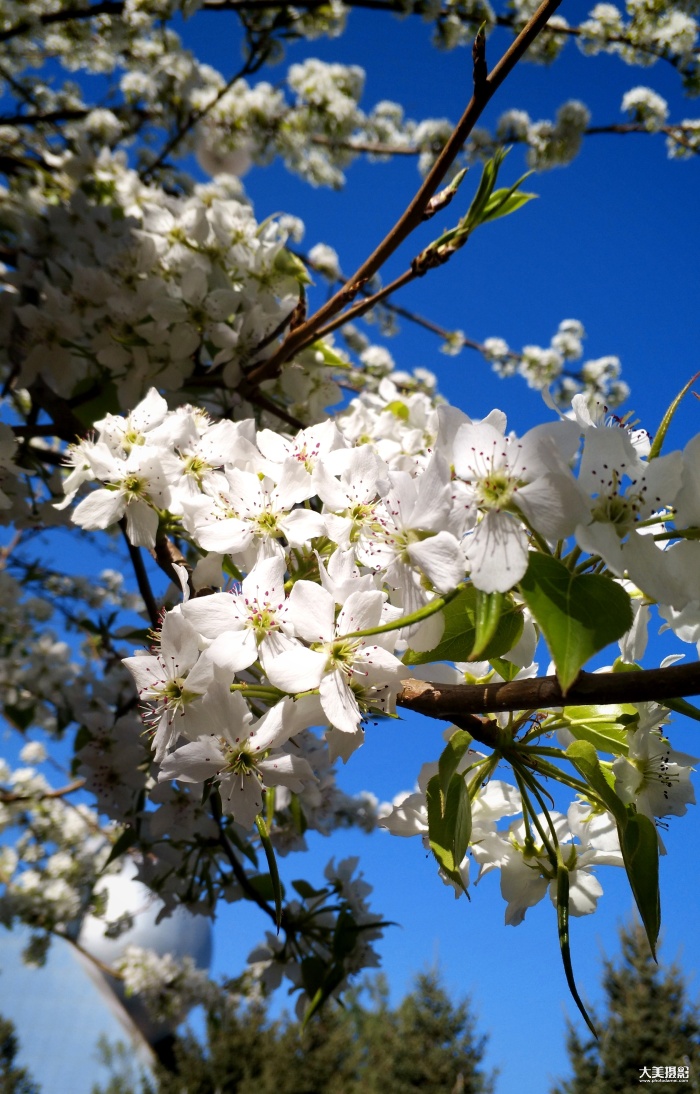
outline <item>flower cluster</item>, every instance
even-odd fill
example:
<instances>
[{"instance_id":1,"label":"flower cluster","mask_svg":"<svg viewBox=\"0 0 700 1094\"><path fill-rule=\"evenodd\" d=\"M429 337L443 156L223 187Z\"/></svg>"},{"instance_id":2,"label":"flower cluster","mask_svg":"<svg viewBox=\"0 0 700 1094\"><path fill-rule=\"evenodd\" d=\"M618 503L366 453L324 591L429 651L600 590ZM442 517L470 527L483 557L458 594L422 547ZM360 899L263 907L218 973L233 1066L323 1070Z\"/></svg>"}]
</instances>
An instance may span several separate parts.
<instances>
[{"instance_id":1,"label":"flower cluster","mask_svg":"<svg viewBox=\"0 0 700 1094\"><path fill-rule=\"evenodd\" d=\"M520 437L508 432L500 410L475 423L459 410L433 407L422 392L402 402L390 381L383 380L376 396L363 395L339 418L289 436L255 428L253 422L214 422L188 405L171 412L155 390L126 419L111 415L96 424L96 439L75 446L67 489L73 493L86 479L101 482L73 511L73 521L86 528L106 527L123 516L133 542L155 548L160 527L168 527L205 555L192 570L181 568L185 600L166 614L151 653L140 652L125 660L148 711L160 781L217 786L223 810L247 831L262 812L265 795L313 795L316 776L307 755L310 728L323 724L331 755L347 759L362 742L367 715L392 712L411 663L443 659L442 633L451 626L445 603L469 585L483 595L518 593L533 553L568 541L651 598L683 639L700 612L697 541L682 536L700 517L694 470L697 439L684 450L649 460L649 439L575 397L572 415L537 427ZM553 877L526 818L499 835L481 789L475 788L472 802L487 827L474 829L471 849L483 872L495 867L540 879L516 898L520 882L503 880L510 922L520 922L524 908L544 894ZM637 711L629 738L613 768L623 800L656 817L679 811L670 801L688 801L688 757L653 760L656 729L644 728ZM588 874L595 863L618 861L606 836L613 821L588 821L576 805L566 828L563 816L549 821L587 900L572 888L572 910L592 910L599 893ZM503 655L526 673L534 651L534 629L523 604L520 625ZM668 773L661 795L648 794L648 777L631 778L630 770ZM560 352L575 353L578 330L560 331ZM421 831L402 803L393 823ZM642 637L639 627L622 651L633 658Z\"/></svg>"}]
</instances>

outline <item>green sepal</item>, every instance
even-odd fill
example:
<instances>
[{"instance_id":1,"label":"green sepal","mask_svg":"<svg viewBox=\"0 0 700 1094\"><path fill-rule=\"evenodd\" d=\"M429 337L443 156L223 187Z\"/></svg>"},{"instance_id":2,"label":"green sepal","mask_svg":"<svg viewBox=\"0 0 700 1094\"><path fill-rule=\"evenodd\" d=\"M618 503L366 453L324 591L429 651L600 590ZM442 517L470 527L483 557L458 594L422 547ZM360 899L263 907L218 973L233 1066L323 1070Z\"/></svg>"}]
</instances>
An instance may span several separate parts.
<instances>
[{"instance_id":1,"label":"green sepal","mask_svg":"<svg viewBox=\"0 0 700 1094\"><path fill-rule=\"evenodd\" d=\"M459 867L467 851L471 834L471 805L464 777L455 772L451 777L445 795L440 788L440 775L433 776L429 782L426 792L428 819L428 829L429 845L442 869L464 891L464 886L459 871Z\"/></svg>"},{"instance_id":2,"label":"green sepal","mask_svg":"<svg viewBox=\"0 0 700 1094\"><path fill-rule=\"evenodd\" d=\"M350 363L339 355L333 348L323 341L320 340L311 344L310 349L320 354L326 366L342 369L348 371L351 367Z\"/></svg>"},{"instance_id":3,"label":"green sepal","mask_svg":"<svg viewBox=\"0 0 700 1094\"><path fill-rule=\"evenodd\" d=\"M557 866L557 922L560 950L567 983L573 999L583 1018L594 1037L598 1039L597 1032L578 993L573 972L570 949L569 920L569 872L566 866L560 862Z\"/></svg>"},{"instance_id":4,"label":"green sepal","mask_svg":"<svg viewBox=\"0 0 700 1094\"><path fill-rule=\"evenodd\" d=\"M470 661L477 635L477 602L479 593L473 585L468 585L449 601L442 610L445 626L441 640L433 650L420 652L409 649L402 659L405 665L416 665L442 661ZM522 612L510 596L505 596L495 631L486 647L481 650L481 657L487 660L508 652L517 644L522 633L523 623Z\"/></svg>"},{"instance_id":5,"label":"green sepal","mask_svg":"<svg viewBox=\"0 0 700 1094\"><path fill-rule=\"evenodd\" d=\"M310 276L306 267L302 260L285 248L281 248L277 253L272 264L272 268L276 274L292 277L301 285L313 284L313 280Z\"/></svg>"},{"instance_id":6,"label":"green sepal","mask_svg":"<svg viewBox=\"0 0 700 1094\"><path fill-rule=\"evenodd\" d=\"M275 907L275 918L278 935L281 927L282 913L283 887L279 875L274 851L263 815L257 815L255 822L269 868Z\"/></svg>"},{"instance_id":7,"label":"green sepal","mask_svg":"<svg viewBox=\"0 0 700 1094\"><path fill-rule=\"evenodd\" d=\"M557 678L565 695L583 666L593 655L621 637L628 631L633 621L630 597L621 586L609 578L601 575L575 575L560 561L551 556L532 551L530 555L528 569L520 584L521 592L536 622L543 633L555 664Z\"/></svg>"},{"instance_id":8,"label":"green sepal","mask_svg":"<svg viewBox=\"0 0 700 1094\"><path fill-rule=\"evenodd\" d=\"M683 399L694 383L700 375L699 371L687 382L669 406L664 415L655 436L648 455L648 462L659 456L667 433L673 418Z\"/></svg>"}]
</instances>

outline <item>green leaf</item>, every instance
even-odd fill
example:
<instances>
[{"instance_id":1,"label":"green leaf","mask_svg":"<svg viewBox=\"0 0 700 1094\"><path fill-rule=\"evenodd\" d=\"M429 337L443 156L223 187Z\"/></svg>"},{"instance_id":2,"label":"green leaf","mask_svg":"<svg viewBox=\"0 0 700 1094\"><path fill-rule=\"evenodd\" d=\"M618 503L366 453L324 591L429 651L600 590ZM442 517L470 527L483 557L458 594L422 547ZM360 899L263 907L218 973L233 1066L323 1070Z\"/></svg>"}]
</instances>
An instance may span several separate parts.
<instances>
[{"instance_id":1,"label":"green leaf","mask_svg":"<svg viewBox=\"0 0 700 1094\"><path fill-rule=\"evenodd\" d=\"M563 716L572 735L579 740L589 741L598 751L616 755L628 755L627 729L637 713L634 707L623 705L602 707L568 707L564 709Z\"/></svg>"},{"instance_id":2,"label":"green leaf","mask_svg":"<svg viewBox=\"0 0 700 1094\"><path fill-rule=\"evenodd\" d=\"M269 873L252 875L249 879L251 888L261 897L266 901L274 900L275 896L275 888L273 880Z\"/></svg>"},{"instance_id":3,"label":"green leaf","mask_svg":"<svg viewBox=\"0 0 700 1094\"><path fill-rule=\"evenodd\" d=\"M566 979L571 995L587 1025L597 1041L598 1034L579 996L574 977L570 949L569 922L569 871L563 863L559 863L557 869L557 921L559 942Z\"/></svg>"},{"instance_id":4,"label":"green leaf","mask_svg":"<svg viewBox=\"0 0 700 1094\"><path fill-rule=\"evenodd\" d=\"M400 400L394 400L384 406L384 410L389 412L401 421L408 421L410 415L410 411L407 404Z\"/></svg>"},{"instance_id":5,"label":"green leaf","mask_svg":"<svg viewBox=\"0 0 700 1094\"><path fill-rule=\"evenodd\" d=\"M607 781L593 745L583 741L576 741L567 748L566 753L615 818L625 868L640 916L646 932L651 951L654 956L660 925L660 906L658 864L658 838L654 824L645 815L637 813L633 805L625 805Z\"/></svg>"},{"instance_id":6,"label":"green leaf","mask_svg":"<svg viewBox=\"0 0 700 1094\"><path fill-rule=\"evenodd\" d=\"M666 411L660 424L650 449L648 460L650 461L655 458L660 454L664 440L673 418L684 397L700 375L699 371L687 382L672 402Z\"/></svg>"},{"instance_id":7,"label":"green leaf","mask_svg":"<svg viewBox=\"0 0 700 1094\"><path fill-rule=\"evenodd\" d=\"M86 427L92 427L93 423L103 418L110 413L119 413L121 406L117 386L110 381L105 381L95 388L95 392L84 401L76 404L72 408L74 416Z\"/></svg>"},{"instance_id":8,"label":"green leaf","mask_svg":"<svg viewBox=\"0 0 700 1094\"><path fill-rule=\"evenodd\" d=\"M85 747L93 740L93 736L87 726L81 725L77 732L73 742L73 750L76 755L83 747Z\"/></svg>"},{"instance_id":9,"label":"green leaf","mask_svg":"<svg viewBox=\"0 0 700 1094\"><path fill-rule=\"evenodd\" d=\"M429 844L438 862L448 876L464 889L458 869L467 850L471 834L471 808L468 791L463 777L455 773L451 778L445 796L440 789L440 775L433 776L428 784L426 795L427 800Z\"/></svg>"},{"instance_id":10,"label":"green leaf","mask_svg":"<svg viewBox=\"0 0 700 1094\"><path fill-rule=\"evenodd\" d=\"M415 665L441 661L470 661L477 634L477 608L478 592L473 585L468 585L443 608L445 627L440 643L432 650L421 652L410 650L402 657L405 665ZM515 646L521 636L523 625L522 613L511 597L506 595L495 633L480 655L485 660L507 652Z\"/></svg>"},{"instance_id":11,"label":"green leaf","mask_svg":"<svg viewBox=\"0 0 700 1094\"><path fill-rule=\"evenodd\" d=\"M13 726L21 731L25 730L33 723L36 709L35 703L24 707L8 704L3 707L3 714L7 720L11 722Z\"/></svg>"},{"instance_id":12,"label":"green leaf","mask_svg":"<svg viewBox=\"0 0 700 1094\"><path fill-rule=\"evenodd\" d=\"M550 556L531 551L527 573L520 584L522 594L535 620L543 632L556 667L556 673L564 695L570 689L583 665L596 653L625 634L632 624L633 618L629 595L622 587L607 577L587 574L573 575L563 563Z\"/></svg>"},{"instance_id":13,"label":"green leaf","mask_svg":"<svg viewBox=\"0 0 700 1094\"><path fill-rule=\"evenodd\" d=\"M491 657L490 662L494 670L502 677L504 681L511 681L516 677L521 669L521 667L506 659Z\"/></svg>"},{"instance_id":14,"label":"green leaf","mask_svg":"<svg viewBox=\"0 0 700 1094\"><path fill-rule=\"evenodd\" d=\"M464 755L468 750L473 738L466 730L457 729L451 736L439 759L438 770L440 785L440 790L444 798L447 794L452 777Z\"/></svg>"},{"instance_id":15,"label":"green leaf","mask_svg":"<svg viewBox=\"0 0 700 1094\"><path fill-rule=\"evenodd\" d=\"M302 1020L301 1031L303 1033L310 1019L323 1005L345 978L346 974L343 964L334 963L329 968L322 983L313 995L306 989L311 1000ZM305 961L312 961L321 960L311 958Z\"/></svg>"},{"instance_id":16,"label":"green leaf","mask_svg":"<svg viewBox=\"0 0 700 1094\"><path fill-rule=\"evenodd\" d=\"M104 865L103 870L109 865L124 854L137 842L138 836L136 830L131 827L127 827L120 835L113 845L109 855Z\"/></svg>"},{"instance_id":17,"label":"green leaf","mask_svg":"<svg viewBox=\"0 0 700 1094\"><path fill-rule=\"evenodd\" d=\"M619 828L625 825L627 818L627 809L625 804L614 791L613 787L607 779L602 768L595 748L590 742L580 740L574 742L567 747L566 754L588 784L602 801L605 806L614 816Z\"/></svg>"},{"instance_id":18,"label":"green leaf","mask_svg":"<svg viewBox=\"0 0 700 1094\"><path fill-rule=\"evenodd\" d=\"M685 716L700 722L700 710L682 698L677 699L663 699L663 705L677 713Z\"/></svg>"},{"instance_id":19,"label":"green leaf","mask_svg":"<svg viewBox=\"0 0 700 1094\"><path fill-rule=\"evenodd\" d=\"M304 811L298 794L292 792L290 798L290 803L289 808L295 830L299 835L303 835L307 829L308 825Z\"/></svg>"},{"instance_id":20,"label":"green leaf","mask_svg":"<svg viewBox=\"0 0 700 1094\"><path fill-rule=\"evenodd\" d=\"M655 826L649 818L639 813L629 812L625 825L620 833L620 842L626 871L639 913L647 935L652 955L656 960L656 948L660 927L659 858L658 838Z\"/></svg>"},{"instance_id":21,"label":"green leaf","mask_svg":"<svg viewBox=\"0 0 700 1094\"><path fill-rule=\"evenodd\" d=\"M322 894L325 890L317 890L309 883L303 879L298 879L291 882L292 886L302 899L307 900L311 899Z\"/></svg>"},{"instance_id":22,"label":"green leaf","mask_svg":"<svg viewBox=\"0 0 700 1094\"><path fill-rule=\"evenodd\" d=\"M475 643L468 660L473 661L480 658L483 650L487 649L496 632L503 608L505 598L503 593L499 592L486 593L477 589L475 622L476 626Z\"/></svg>"},{"instance_id":23,"label":"green leaf","mask_svg":"<svg viewBox=\"0 0 700 1094\"><path fill-rule=\"evenodd\" d=\"M538 198L536 194L519 191L515 192L504 189L493 192L485 208L481 219L481 223L493 222L497 219L511 214L532 200Z\"/></svg>"},{"instance_id":24,"label":"green leaf","mask_svg":"<svg viewBox=\"0 0 700 1094\"><path fill-rule=\"evenodd\" d=\"M507 150L498 147L493 158L487 161L483 168L478 188L467 213L462 222L465 227L472 228L481 222L483 212L493 191L501 164L507 154Z\"/></svg>"},{"instance_id":25,"label":"green leaf","mask_svg":"<svg viewBox=\"0 0 700 1094\"><path fill-rule=\"evenodd\" d=\"M596 724L579 723L568 726L575 739L590 742L598 752L624 756L628 754L627 731L615 723L604 723Z\"/></svg>"}]
</instances>

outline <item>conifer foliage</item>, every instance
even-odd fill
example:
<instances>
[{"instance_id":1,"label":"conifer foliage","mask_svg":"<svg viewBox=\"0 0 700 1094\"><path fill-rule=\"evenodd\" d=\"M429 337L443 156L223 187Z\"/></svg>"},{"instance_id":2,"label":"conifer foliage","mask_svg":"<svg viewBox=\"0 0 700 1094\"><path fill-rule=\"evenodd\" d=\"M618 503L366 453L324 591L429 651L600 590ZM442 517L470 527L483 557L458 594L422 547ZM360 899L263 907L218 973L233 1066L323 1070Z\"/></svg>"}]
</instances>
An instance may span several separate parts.
<instances>
[{"instance_id":1,"label":"conifer foliage","mask_svg":"<svg viewBox=\"0 0 700 1094\"><path fill-rule=\"evenodd\" d=\"M303 1032L296 1021L268 1022L263 1005L208 1013L206 1047L191 1036L181 1039L176 1047L176 1072L158 1071L156 1094L285 1094L403 1094L419 1090L428 1094L493 1094L493 1077L483 1067L486 1038L475 1033L475 1022L467 1001L452 1002L435 971L417 976L415 988L396 1008L389 1007L386 983L381 977L371 985L369 1004L363 1002L358 992L351 992L344 1007L329 1007L309 1022Z\"/></svg>"},{"instance_id":2,"label":"conifer foliage","mask_svg":"<svg viewBox=\"0 0 700 1094\"><path fill-rule=\"evenodd\" d=\"M601 1032L600 1040L582 1039L574 1026L569 1024L567 1046L573 1074L571 1078L556 1085L551 1094L638 1094L648 1081L656 1090L690 1094L700 1089L700 1009L688 998L688 984L678 963L657 965L652 959L643 929L637 923L620 929L620 955L604 961L603 978L606 1012L597 1016L596 1026Z\"/></svg>"},{"instance_id":3,"label":"conifer foliage","mask_svg":"<svg viewBox=\"0 0 700 1094\"><path fill-rule=\"evenodd\" d=\"M18 1045L14 1027L12 1022L0 1016L0 1094L39 1094L38 1089L25 1068L16 1066L15 1062L18 1050Z\"/></svg>"}]
</instances>

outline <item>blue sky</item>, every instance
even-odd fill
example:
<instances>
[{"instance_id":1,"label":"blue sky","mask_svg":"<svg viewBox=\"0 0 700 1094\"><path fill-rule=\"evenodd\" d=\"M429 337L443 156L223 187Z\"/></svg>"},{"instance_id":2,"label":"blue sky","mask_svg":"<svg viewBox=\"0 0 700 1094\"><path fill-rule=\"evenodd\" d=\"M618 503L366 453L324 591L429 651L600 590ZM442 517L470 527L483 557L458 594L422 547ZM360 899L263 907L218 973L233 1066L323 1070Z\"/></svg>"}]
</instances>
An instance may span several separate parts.
<instances>
[{"instance_id":1,"label":"blue sky","mask_svg":"<svg viewBox=\"0 0 700 1094\"><path fill-rule=\"evenodd\" d=\"M533 178L526 187L541 196L512 218L480 230L455 260L408 288L398 301L477 340L498 334L517 350L529 342L546 346L563 318L578 318L587 329L586 357L617 354L633 393L628 406L653 433L667 404L700 365L697 351L699 318L697 260L700 230L697 206L700 160L668 162L662 136L590 137L573 166ZM503 926L504 904L494 875L458 902L440 880L420 841L340 832L329 839L310 837L310 854L282 862L283 877L319 879L327 858L360 854L366 879L374 886L373 904L383 918L397 922L381 945L382 963L396 1001L409 987L415 973L438 962L454 995L471 995L480 1031L490 1035L487 1068L499 1068L498 1094L546 1093L553 1078L565 1072L564 1031L566 1015L574 1016L559 959L554 910L548 902L531 910L520 928ZM365 106L386 98L402 102L409 117L459 117L470 92L469 50L438 54L430 47L430 28L416 19L396 20L382 13L354 12L346 36L290 47L285 64L260 78L281 81L287 63L310 56L366 67ZM277 165L251 171L244 181L259 220L280 210L300 216L307 226L305 249L322 240L337 248L344 271L352 271L392 225L419 183L415 163L404 158L386 164L355 163L342 193L310 188ZM579 97L591 108L593 125L618 122L623 92L647 83L670 101L673 122L694 111L680 96L678 77L668 65L642 71L607 57L584 59L571 43L552 69L522 64L499 92L483 119L489 125L510 106L527 110L534 119L551 118L564 100ZM441 392L476 418L499 405L519 433L548 417L540 396L517 378L502 382L476 354L444 357L435 338L404 321L401 335L387 343L400 368L427 367L438 373ZM411 716L378 723L340 777L349 793L367 788L383 800L412 787L422 762L440 754L443 726ZM663 954L678 958L689 977L700 969L700 943L693 925L699 921L700 903L693 855L700 839L700 821L693 810L688 818L672 821L665 839L669 854L662 862ZM605 892L596 915L573 923L572 952L582 997L596 1006L601 953L615 950L617 928L633 904L621 870L600 871ZM216 924L214 974L235 974L267 925L253 907L224 908ZM239 38L234 15L202 12L185 27L184 40L227 75L239 66ZM444 221L433 220L386 268L384 280L397 273L462 207L455 203ZM676 419L667 445L679 448L698 428L698 402L689 396ZM697 724L679 719L672 740L682 751L699 752ZM514 180L523 170L521 150L514 149L504 169L503 181ZM491 64L509 38L499 31L488 41ZM586 16L583 4L569 4L561 11L573 24ZM650 664L671 648L661 641L650 652ZM464 183L465 206L476 178Z\"/></svg>"},{"instance_id":2,"label":"blue sky","mask_svg":"<svg viewBox=\"0 0 700 1094\"><path fill-rule=\"evenodd\" d=\"M460 329L476 340L499 334L516 350L529 342L546 346L563 318L579 318L587 329L586 358L617 354L633 393L628 405L653 433L668 402L698 368L698 280L696 258L700 234L697 205L700 161L669 162L661 136L590 137L572 166L534 177L525 187L541 196L512 218L480 230L455 260L406 289L399 300L449 329ZM381 915L402 925L389 930L381 947L383 967L398 1000L416 972L438 961L453 994L470 994L481 1031L489 1034L488 1068L499 1068L498 1094L547 1091L553 1078L567 1071L564 1043L565 1017L576 1017L560 965L554 910L548 902L531 910L520 928L505 927L497 877L490 877L459 902L441 883L420 841L340 832L330 839L313 838L307 859L282 864L286 879L321 871L328 857L359 854ZM403 103L407 116L459 118L470 92L470 58L467 50L437 54L430 45L430 28L416 19L399 21L380 13L354 12L344 38L299 44L288 51L286 63L265 78L281 81L287 63L309 57L362 65L368 72L363 106L389 98ZM413 160L381 164L355 163L342 193L310 188L277 165L251 171L244 182L259 219L279 209L300 216L306 224L305 248L323 240L337 249L344 271L351 272L382 237L415 191L419 179ZM643 83L669 99L672 122L693 113L670 66L634 69L611 57L583 58L571 43L554 67L521 65L492 101L483 121L490 126L504 109L525 108L533 119L553 118L560 103L574 97L588 104L594 125L623 121L619 108L624 92ZM404 321L401 335L387 343L400 368L427 367L438 373L441 391L475 418L498 406L508 413L510 426L521 432L547 417L540 397L517 378L503 382L474 354L444 357L435 338ZM380 723L340 776L348 792L367 788L384 799L412 786L421 763L440 754L442 727L417 717ZM662 862L663 955L677 959L692 979L700 966L700 946L695 929L700 902L691 855L700 835L696 814L672 822L664 836L669 854ZM582 997L593 1005L598 1004L600 957L615 950L617 929L633 906L622 870L600 871L605 892L596 915L573 922L572 951ZM216 932L215 971L231 971L246 953L258 918L252 909L232 908L222 914ZM234 21L217 12L190 23L193 43L227 74L236 66ZM384 281L403 270L412 256L448 223L457 201L439 224L434 219L383 272ZM698 428L698 404L688 397L677 418L667 445L680 448ZM696 753L697 725L680 719L672 738L679 748ZM503 170L503 181L514 180L523 170L522 152L515 148ZM488 41L489 60L494 63L508 38L498 32ZM570 4L561 11L572 24L586 16L585 6ZM660 658L670 647L660 641L649 656ZM464 183L465 206L475 182Z\"/></svg>"}]
</instances>

